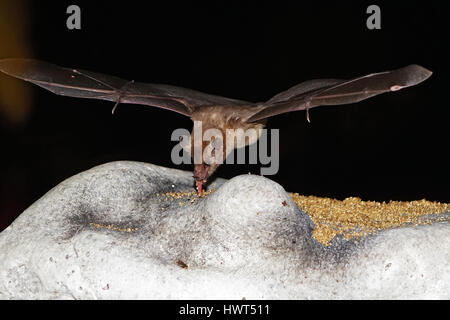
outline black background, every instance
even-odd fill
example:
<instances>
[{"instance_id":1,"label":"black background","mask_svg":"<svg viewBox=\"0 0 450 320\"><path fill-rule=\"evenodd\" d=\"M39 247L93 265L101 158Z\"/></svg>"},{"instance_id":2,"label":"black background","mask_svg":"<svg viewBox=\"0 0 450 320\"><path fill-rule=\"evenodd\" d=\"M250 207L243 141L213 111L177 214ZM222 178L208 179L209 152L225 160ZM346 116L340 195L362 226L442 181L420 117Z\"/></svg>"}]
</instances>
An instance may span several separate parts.
<instances>
[{"instance_id":1,"label":"black background","mask_svg":"<svg viewBox=\"0 0 450 320\"><path fill-rule=\"evenodd\" d=\"M238 2L227 1L203 4L188 1L155 3L151 1L72 1L29 1L25 6L34 58L64 66L96 71L142 82L165 83L248 101L264 101L277 93L305 80L317 78L347 78L398 68L415 62L435 72L431 78L418 86L346 106L324 107L311 110L312 124L307 123L304 111L286 114L271 118L267 128L280 128L280 171L271 177L289 191L341 199L350 196L379 201L427 199L450 203L448 139L450 135L448 100L449 69L444 65L449 54L445 47L448 40L447 12L441 1L376 2L356 1ZM146 106L120 105L115 114L111 115L113 103L57 96L33 86L34 100L30 118L24 123L15 126L2 117L0 124L1 159L0 166L0 230L7 226L16 216L58 183L73 175L97 165L116 160L133 160L190 170L191 166L176 166L171 163L170 154L174 142L169 141L172 131L177 128L191 129L191 119L175 113ZM259 174L259 165L223 165L215 175L228 178L249 172ZM374 3L381 7L382 30L367 30L367 6ZM81 30L68 30L66 9L72 3L81 7Z\"/></svg>"}]
</instances>

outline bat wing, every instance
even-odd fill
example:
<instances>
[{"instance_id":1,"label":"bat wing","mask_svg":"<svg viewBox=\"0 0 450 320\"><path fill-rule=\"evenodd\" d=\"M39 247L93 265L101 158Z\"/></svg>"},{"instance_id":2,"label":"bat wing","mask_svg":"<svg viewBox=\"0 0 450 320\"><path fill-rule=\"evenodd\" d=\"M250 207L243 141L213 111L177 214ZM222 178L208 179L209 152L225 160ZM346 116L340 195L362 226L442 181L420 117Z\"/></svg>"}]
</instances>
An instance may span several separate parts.
<instances>
[{"instance_id":1,"label":"bat wing","mask_svg":"<svg viewBox=\"0 0 450 320\"><path fill-rule=\"evenodd\" d=\"M99 99L111 101L118 103L126 103L148 105L170 110L189 116L194 108L203 106L216 105L232 106L237 105L249 105L249 102L212 95L193 90L162 84L150 84L131 81L108 75L82 70L65 68L45 62L29 59L2 59L0 63L0 71L12 76L31 82L52 92L59 95L83 98Z\"/></svg>"},{"instance_id":2,"label":"bat wing","mask_svg":"<svg viewBox=\"0 0 450 320\"><path fill-rule=\"evenodd\" d=\"M308 110L311 108L324 105L338 105L355 103L382 93L399 90L403 88L415 85L425 80L431 76L432 72L418 65L411 65L391 71L376 73L348 80L327 79L313 80L307 81L278 94L262 105L263 109L261 109L250 117L246 122L251 122L274 116L280 114L300 110Z\"/></svg>"}]
</instances>

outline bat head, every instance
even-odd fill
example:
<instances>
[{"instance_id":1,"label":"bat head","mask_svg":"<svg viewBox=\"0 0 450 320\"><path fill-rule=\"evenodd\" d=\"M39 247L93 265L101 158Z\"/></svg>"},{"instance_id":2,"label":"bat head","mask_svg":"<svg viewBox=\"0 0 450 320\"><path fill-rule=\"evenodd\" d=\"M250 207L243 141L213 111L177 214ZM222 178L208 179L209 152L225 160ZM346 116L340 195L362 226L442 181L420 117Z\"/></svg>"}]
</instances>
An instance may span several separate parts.
<instances>
[{"instance_id":1,"label":"bat head","mask_svg":"<svg viewBox=\"0 0 450 320\"><path fill-rule=\"evenodd\" d=\"M205 163L201 163L203 164L195 164L194 167L193 178L194 176L195 181L204 183L208 181L206 180L212 175L213 171L211 170L209 165Z\"/></svg>"},{"instance_id":2,"label":"bat head","mask_svg":"<svg viewBox=\"0 0 450 320\"><path fill-rule=\"evenodd\" d=\"M202 156L197 158L202 160L200 163L196 163L195 164L196 160L194 155L194 172L193 176L196 181L205 183L208 179L216 170L220 165L224 156L224 151L217 148L217 144L219 139L213 139L210 141L203 141L197 149L193 146L193 155L196 152Z\"/></svg>"},{"instance_id":3,"label":"bat head","mask_svg":"<svg viewBox=\"0 0 450 320\"><path fill-rule=\"evenodd\" d=\"M212 175L221 163L217 162L214 156L208 155L207 150L213 146L213 142L203 143L201 148L202 155L207 155L201 158L203 162L194 164L194 169L193 176L195 180L199 196L203 195L202 194L203 184L207 182L208 178ZM214 155L214 148L213 153ZM195 158L194 161L195 163Z\"/></svg>"},{"instance_id":4,"label":"bat head","mask_svg":"<svg viewBox=\"0 0 450 320\"><path fill-rule=\"evenodd\" d=\"M182 141L188 141L187 144L182 145L182 147L186 153L188 153L193 161L194 165L193 177L197 183L206 183L209 177L213 174L223 161L222 160L225 155L224 151L218 148L217 147L218 142L223 139L215 139L214 137L208 141L195 141L194 137L195 136L191 135L189 140L186 136L183 137Z\"/></svg>"}]
</instances>

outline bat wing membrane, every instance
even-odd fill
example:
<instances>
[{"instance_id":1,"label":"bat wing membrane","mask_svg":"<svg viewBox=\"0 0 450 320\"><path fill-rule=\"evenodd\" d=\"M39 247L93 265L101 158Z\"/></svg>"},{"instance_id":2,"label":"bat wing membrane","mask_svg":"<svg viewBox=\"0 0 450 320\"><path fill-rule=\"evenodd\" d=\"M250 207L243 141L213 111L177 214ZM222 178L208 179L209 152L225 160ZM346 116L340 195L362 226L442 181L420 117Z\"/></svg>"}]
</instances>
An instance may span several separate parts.
<instances>
[{"instance_id":1,"label":"bat wing membrane","mask_svg":"<svg viewBox=\"0 0 450 320\"><path fill-rule=\"evenodd\" d=\"M222 97L184 88L161 84L150 84L131 81L108 75L82 70L64 68L45 62L29 59L2 59L0 63L0 70L12 76L31 82L56 94L74 97L98 99L127 103L148 105L166 109L190 116L193 110L199 107L217 105L224 106L255 105L249 102ZM251 122L288 112L308 109L323 105L336 105L354 103L385 92L394 91L420 83L426 79L432 74L429 70L417 65L411 65L396 70L372 74L349 80L327 79L312 80L304 82L278 94L263 104L258 104L257 111L246 122Z\"/></svg>"},{"instance_id":2,"label":"bat wing membrane","mask_svg":"<svg viewBox=\"0 0 450 320\"><path fill-rule=\"evenodd\" d=\"M403 88L415 85L427 79L432 73L432 72L418 65L410 65L405 67L391 71L372 74L348 80L325 79L319 80L312 80L302 83L287 90L277 95L262 105L264 108L250 117L246 122L251 122L288 112L308 109L319 106L326 105L338 105L355 103L382 93L399 90Z\"/></svg>"},{"instance_id":3,"label":"bat wing membrane","mask_svg":"<svg viewBox=\"0 0 450 320\"><path fill-rule=\"evenodd\" d=\"M189 89L161 84L150 84L131 81L108 75L83 70L64 68L53 64L31 59L2 59L0 63L0 71L15 77L31 82L52 92L59 95L83 98L99 99L123 103L140 104L153 106L166 109L190 116L194 108L203 106L216 105L242 105L251 103L243 101L212 95Z\"/></svg>"}]
</instances>

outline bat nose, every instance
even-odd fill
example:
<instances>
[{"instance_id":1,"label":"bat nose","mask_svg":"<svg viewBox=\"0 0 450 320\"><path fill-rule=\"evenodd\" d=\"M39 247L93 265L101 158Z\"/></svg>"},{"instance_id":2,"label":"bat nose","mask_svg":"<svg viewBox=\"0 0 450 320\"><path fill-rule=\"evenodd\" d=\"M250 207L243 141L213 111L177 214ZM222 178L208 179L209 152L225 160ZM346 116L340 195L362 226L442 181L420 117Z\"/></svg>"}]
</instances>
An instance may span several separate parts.
<instances>
[{"instance_id":1,"label":"bat nose","mask_svg":"<svg viewBox=\"0 0 450 320\"><path fill-rule=\"evenodd\" d=\"M207 182L207 180L206 175L202 175L194 174L193 177L197 182L205 182L203 183Z\"/></svg>"}]
</instances>

